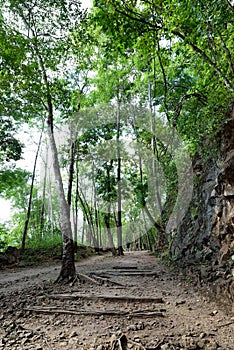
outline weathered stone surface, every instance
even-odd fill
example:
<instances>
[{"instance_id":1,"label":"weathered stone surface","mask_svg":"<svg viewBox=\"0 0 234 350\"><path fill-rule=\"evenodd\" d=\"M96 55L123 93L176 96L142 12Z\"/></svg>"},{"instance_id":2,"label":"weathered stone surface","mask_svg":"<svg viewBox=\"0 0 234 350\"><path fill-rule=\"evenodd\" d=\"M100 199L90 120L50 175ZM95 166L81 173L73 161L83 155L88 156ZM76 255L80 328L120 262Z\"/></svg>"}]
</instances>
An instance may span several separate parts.
<instances>
[{"instance_id":1,"label":"weathered stone surface","mask_svg":"<svg viewBox=\"0 0 234 350\"><path fill-rule=\"evenodd\" d=\"M171 253L179 261L184 261L190 264L203 263L207 263L218 268L226 263L225 270L229 276L233 275L234 267L234 263L231 258L234 252L234 110L232 109L227 117L228 121L220 136L220 153L217 159L206 162L198 157L194 159L193 166L195 176L194 179L194 191L193 200L187 213L183 221L179 226L172 243L171 248ZM231 294L229 285L228 281L228 294Z\"/></svg>"}]
</instances>

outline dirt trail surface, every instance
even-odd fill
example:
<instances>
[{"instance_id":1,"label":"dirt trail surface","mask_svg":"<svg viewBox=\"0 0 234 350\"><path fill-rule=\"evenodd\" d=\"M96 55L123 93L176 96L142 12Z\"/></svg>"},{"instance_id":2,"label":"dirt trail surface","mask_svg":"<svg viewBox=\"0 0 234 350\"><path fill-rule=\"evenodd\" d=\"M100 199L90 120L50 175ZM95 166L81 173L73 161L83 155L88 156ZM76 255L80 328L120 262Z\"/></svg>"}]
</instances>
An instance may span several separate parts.
<instances>
[{"instance_id":1,"label":"dirt trail surface","mask_svg":"<svg viewBox=\"0 0 234 350\"><path fill-rule=\"evenodd\" d=\"M127 252L123 257L99 256L93 256L76 264L77 272L81 274L80 279L69 285L55 285L51 282L58 277L60 266L58 265L0 271L0 349L17 350L21 349L46 350L74 349L117 350L153 350L193 349L216 350L234 350L234 317L226 314L213 302L209 299L208 294L203 293L175 272L168 269L158 260L145 251L140 252ZM84 279L87 275L91 279Z\"/></svg>"}]
</instances>

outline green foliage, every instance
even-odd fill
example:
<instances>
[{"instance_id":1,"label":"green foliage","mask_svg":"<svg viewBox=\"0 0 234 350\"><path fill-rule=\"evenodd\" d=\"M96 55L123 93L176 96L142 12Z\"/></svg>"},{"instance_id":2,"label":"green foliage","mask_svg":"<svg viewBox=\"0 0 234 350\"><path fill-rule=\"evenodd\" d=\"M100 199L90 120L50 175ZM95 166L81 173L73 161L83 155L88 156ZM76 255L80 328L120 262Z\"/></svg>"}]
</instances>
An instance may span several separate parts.
<instances>
[{"instance_id":1,"label":"green foliage","mask_svg":"<svg viewBox=\"0 0 234 350\"><path fill-rule=\"evenodd\" d=\"M19 245L19 241L18 241L17 237L16 237L10 233L9 229L6 224L0 224L0 251L4 251L8 246L15 246Z\"/></svg>"},{"instance_id":2,"label":"green foliage","mask_svg":"<svg viewBox=\"0 0 234 350\"><path fill-rule=\"evenodd\" d=\"M21 246L21 242L23 227L23 222L21 222L21 226L20 227L20 223L17 222L17 225L14 218L14 215L13 217L10 221L0 225L0 245L1 247L14 246L20 247Z\"/></svg>"},{"instance_id":3,"label":"green foliage","mask_svg":"<svg viewBox=\"0 0 234 350\"><path fill-rule=\"evenodd\" d=\"M118 52L118 60L123 59L128 52L128 63L131 67L132 77L134 77L134 94L139 94L139 102L149 97L147 92L151 83L151 91L154 105L160 106L161 112L165 113L170 123L175 125L183 138L188 143L188 148L194 152L198 149L205 136L210 139L210 144L215 139L217 133L225 122L225 112L234 90L233 78L234 68L232 59L233 27L233 13L227 3L222 1L212 1L208 3L203 1L167 1L163 3L154 0L147 2L141 1L137 3L133 2L111 0L107 2L103 1L95 3L94 17L106 35L107 40L111 40L113 46L120 42L124 49ZM126 27L131 30L133 25L135 30L127 35ZM107 55L114 50L108 50ZM207 142L207 149L211 148Z\"/></svg>"},{"instance_id":4,"label":"green foliage","mask_svg":"<svg viewBox=\"0 0 234 350\"><path fill-rule=\"evenodd\" d=\"M20 159L22 151L23 144L12 135L16 133L16 126L14 126L14 123L12 119L8 118L6 118L0 115L0 160L1 162L13 160L15 161Z\"/></svg>"},{"instance_id":5,"label":"green foliage","mask_svg":"<svg viewBox=\"0 0 234 350\"><path fill-rule=\"evenodd\" d=\"M15 206L21 207L25 207L26 203L25 202L26 197L29 193L29 188L27 188L29 180L31 179L31 175L28 171L18 168L6 168L0 171L0 195L6 199L10 199L12 200L14 199Z\"/></svg>"},{"instance_id":6,"label":"green foliage","mask_svg":"<svg viewBox=\"0 0 234 350\"><path fill-rule=\"evenodd\" d=\"M40 248L40 249L44 248L49 250L50 247L56 246L60 245L60 249L62 244L62 240L61 231L58 229L55 228L49 232L48 231L44 233L43 232L43 236L40 235L35 232L33 236L31 237L30 238L27 243L27 248L29 249L33 249Z\"/></svg>"},{"instance_id":7,"label":"green foliage","mask_svg":"<svg viewBox=\"0 0 234 350\"><path fill-rule=\"evenodd\" d=\"M117 167L116 140L118 129L116 118L117 110L121 117L120 130L122 194L125 205L123 212L123 223L131 225L131 231L138 231L133 222L147 203L152 204L150 209L155 209L153 185L149 180L153 173L153 158L158 161L158 193L163 199L162 222L166 222L175 203L178 192L178 177L175 156L170 150L170 142L165 141L166 123L176 130L185 144L186 151L193 155L198 151L208 157L218 152L217 134L226 122L226 107L233 94L234 65L232 56L233 44L233 8L225 1L160 0L141 1L109 0L96 1L89 16L81 10L80 3L66 0L40 0L36 2L13 0L8 1L0 0L0 95L1 99L0 114L0 162L20 159L23 145L16 138L16 122L24 120L31 124L43 122L48 112L48 94L51 98L56 125L70 126L79 175L74 177L83 192L84 199L83 210L88 210L94 223L97 218L103 226L105 219L106 203L113 204L110 226L114 226L114 203L117 198L116 171ZM0 172L0 195L12 200L14 206L20 210L14 218L13 236L18 239L22 233L28 199L31 174L18 168L3 168ZM35 186L29 232L32 244L53 238L55 223L52 228L46 216L43 231L40 225L40 211L43 201L39 189ZM65 168L70 162L69 152L71 140L61 150L61 166ZM135 140L135 155L129 154L124 139ZM139 163L145 152L149 162L140 167ZM131 236L130 229L123 229L125 237ZM93 209L94 196L99 209ZM86 198L90 189L92 198ZM3 226L2 235L7 237ZM58 212L58 206L54 204L55 211ZM152 240L156 233L152 230Z\"/></svg>"}]
</instances>

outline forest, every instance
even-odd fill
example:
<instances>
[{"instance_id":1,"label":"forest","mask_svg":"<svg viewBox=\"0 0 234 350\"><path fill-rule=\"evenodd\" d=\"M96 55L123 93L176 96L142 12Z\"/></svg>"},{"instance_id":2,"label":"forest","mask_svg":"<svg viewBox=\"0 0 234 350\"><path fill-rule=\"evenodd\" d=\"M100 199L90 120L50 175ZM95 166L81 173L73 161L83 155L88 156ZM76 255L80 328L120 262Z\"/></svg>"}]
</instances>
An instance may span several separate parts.
<instances>
[{"instance_id":1,"label":"forest","mask_svg":"<svg viewBox=\"0 0 234 350\"><path fill-rule=\"evenodd\" d=\"M193 165L196 159L201 159L204 164L214 164L219 157L222 132L229 122L228 109L233 98L234 87L233 32L234 7L232 0L96 0L87 8L86 3L73 0L0 0L0 162L0 197L11 202L12 208L11 219L0 224L0 247L2 251L11 245L23 250L43 245L62 244L62 266L59 276L60 280L69 279L75 276L75 252L79 244L91 246L97 251L108 249L115 255L123 255L129 242L134 247L168 254L173 261L177 259L176 253L169 250L189 209L194 220L199 216L199 206L193 206L194 188L202 178L202 170L199 176L194 173ZM37 146L30 160L31 172L20 167L16 163L23 157L27 146L18 131L28 129ZM234 251L234 231L228 235L230 253Z\"/></svg>"}]
</instances>

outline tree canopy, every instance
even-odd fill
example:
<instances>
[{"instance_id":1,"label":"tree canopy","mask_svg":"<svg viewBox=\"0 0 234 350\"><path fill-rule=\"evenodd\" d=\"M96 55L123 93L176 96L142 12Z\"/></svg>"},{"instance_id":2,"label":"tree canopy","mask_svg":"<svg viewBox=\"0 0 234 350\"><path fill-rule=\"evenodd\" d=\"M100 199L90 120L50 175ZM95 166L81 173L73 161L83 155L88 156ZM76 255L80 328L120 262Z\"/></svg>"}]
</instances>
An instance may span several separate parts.
<instances>
[{"instance_id":1,"label":"tree canopy","mask_svg":"<svg viewBox=\"0 0 234 350\"><path fill-rule=\"evenodd\" d=\"M218 148L218 134L226 122L226 109L234 93L233 30L233 4L228 0L165 1L157 0L138 1L124 0L96 0L89 11L83 10L80 2L71 0L55 1L38 0L34 1L0 0L0 97L0 158L2 162L10 160L17 161L21 156L23 144L17 140L17 125L24 122L42 129L42 125L46 125L44 136L44 163L42 180L31 183L30 200L32 211L29 228L31 237L36 231L42 239L50 229L62 232L64 252L70 244L70 263L73 258L73 241L81 240L98 248L105 245L118 248L120 254L124 243L143 239L150 247L156 243L169 244L172 230L181 219L191 198L192 182L191 158L198 152L207 157L214 155ZM5 168L1 172L1 194L7 196L11 193L8 182L16 176L16 184L32 179L22 171ZM62 277L74 274L74 265L69 272L63 270ZM64 262L69 257L64 253Z\"/></svg>"}]
</instances>

